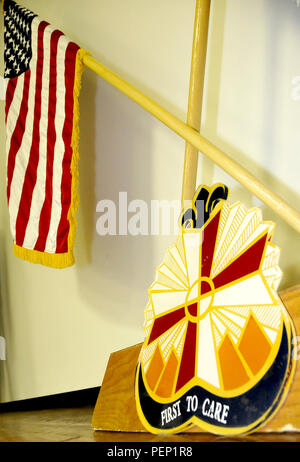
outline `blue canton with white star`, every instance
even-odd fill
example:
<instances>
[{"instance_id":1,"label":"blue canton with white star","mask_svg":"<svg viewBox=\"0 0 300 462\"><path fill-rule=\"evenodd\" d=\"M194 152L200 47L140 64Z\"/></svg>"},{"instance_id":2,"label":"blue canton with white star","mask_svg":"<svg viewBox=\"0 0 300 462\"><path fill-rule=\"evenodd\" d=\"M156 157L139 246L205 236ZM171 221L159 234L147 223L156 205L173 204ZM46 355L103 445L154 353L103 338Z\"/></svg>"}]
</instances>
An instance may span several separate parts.
<instances>
[{"instance_id":1,"label":"blue canton with white star","mask_svg":"<svg viewBox=\"0 0 300 462\"><path fill-rule=\"evenodd\" d=\"M32 57L31 40L31 27L32 21L36 15L26 8L19 6L14 0L5 0L4 5L4 55L5 69L4 78L11 78L16 77L28 70L30 65L30 61Z\"/></svg>"}]
</instances>

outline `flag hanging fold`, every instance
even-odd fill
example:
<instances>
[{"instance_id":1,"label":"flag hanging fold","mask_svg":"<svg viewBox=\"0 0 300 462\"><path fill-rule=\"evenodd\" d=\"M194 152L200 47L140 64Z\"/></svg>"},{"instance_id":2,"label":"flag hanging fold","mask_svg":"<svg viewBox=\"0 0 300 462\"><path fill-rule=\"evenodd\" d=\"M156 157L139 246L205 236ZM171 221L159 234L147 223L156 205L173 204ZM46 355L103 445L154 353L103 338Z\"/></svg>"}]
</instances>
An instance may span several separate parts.
<instances>
[{"instance_id":1,"label":"flag hanging fold","mask_svg":"<svg viewBox=\"0 0 300 462\"><path fill-rule=\"evenodd\" d=\"M11 232L14 240L14 253L19 257L28 261L62 269L74 263L73 249L76 221L75 216L78 200L77 190L78 174L78 166L79 106L78 102L83 66L83 57L87 52L71 41L60 31L55 29L29 10L20 6L14 0L4 0L4 50L6 93L5 111L6 125L7 185L7 196L9 211Z\"/></svg>"}]
</instances>

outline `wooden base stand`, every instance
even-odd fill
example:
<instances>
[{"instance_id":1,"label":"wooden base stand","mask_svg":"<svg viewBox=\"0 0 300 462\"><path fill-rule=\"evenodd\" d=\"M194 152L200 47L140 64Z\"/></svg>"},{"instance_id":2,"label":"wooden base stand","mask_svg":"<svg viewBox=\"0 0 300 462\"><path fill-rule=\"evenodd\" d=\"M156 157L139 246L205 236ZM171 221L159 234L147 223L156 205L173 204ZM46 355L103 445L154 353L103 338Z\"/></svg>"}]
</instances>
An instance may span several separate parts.
<instances>
[{"instance_id":1,"label":"wooden base stand","mask_svg":"<svg viewBox=\"0 0 300 462\"><path fill-rule=\"evenodd\" d=\"M96 430L100 430L130 432L144 432L145 430L139 420L137 413L135 404L134 391L135 371L139 354L142 344L138 344L116 352L111 354L109 360L103 382L94 411L92 422L92 427ZM291 388L285 402L279 411L275 415L259 432L293 432L300 431L300 368L297 368ZM296 286L279 294L294 322L296 331L300 333L300 286ZM297 355L300 356L300 341L295 343L295 348L297 348ZM187 432L202 432L197 426L188 430Z\"/></svg>"}]
</instances>

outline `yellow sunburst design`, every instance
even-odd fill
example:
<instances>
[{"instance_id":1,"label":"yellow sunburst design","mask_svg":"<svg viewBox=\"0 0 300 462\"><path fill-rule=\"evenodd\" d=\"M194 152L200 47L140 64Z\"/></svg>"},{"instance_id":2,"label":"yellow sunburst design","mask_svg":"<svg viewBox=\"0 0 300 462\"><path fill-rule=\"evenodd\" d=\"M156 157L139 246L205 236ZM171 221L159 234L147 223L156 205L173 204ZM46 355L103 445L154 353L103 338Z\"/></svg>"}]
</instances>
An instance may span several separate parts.
<instances>
[{"instance_id":1,"label":"yellow sunburst design","mask_svg":"<svg viewBox=\"0 0 300 462\"><path fill-rule=\"evenodd\" d=\"M175 244L168 249L163 261L156 271L155 280L149 290L149 302L146 308L144 328L146 338L140 354L139 365L147 392L152 399L163 404L177 399L193 387L197 385L220 397L235 397L247 392L259 382L272 365L279 351L284 325L290 345L291 337L290 321L284 306L276 293L282 275L278 263L280 252L278 247L271 243L274 227L274 223L262 221L261 211L257 208L248 210L240 203L230 205L223 200L215 208L202 228L183 228Z\"/></svg>"}]
</instances>

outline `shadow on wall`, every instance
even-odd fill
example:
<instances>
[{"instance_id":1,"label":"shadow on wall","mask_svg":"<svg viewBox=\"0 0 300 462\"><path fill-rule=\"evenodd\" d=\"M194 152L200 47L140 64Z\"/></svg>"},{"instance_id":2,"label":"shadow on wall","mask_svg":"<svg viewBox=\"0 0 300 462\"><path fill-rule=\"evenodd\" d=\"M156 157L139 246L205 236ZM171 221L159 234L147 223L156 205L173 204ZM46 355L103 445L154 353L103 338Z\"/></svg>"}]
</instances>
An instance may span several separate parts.
<instances>
[{"instance_id":1,"label":"shadow on wall","mask_svg":"<svg viewBox=\"0 0 300 462\"><path fill-rule=\"evenodd\" d=\"M86 68L83 74L82 83L82 87L80 95L80 138L79 151L80 155L79 166L79 207L77 215L78 224L77 228L76 261L77 265L83 267L91 263L92 259L92 243L95 226L94 222L95 202L96 204L95 189L96 135L95 102L97 90L97 84L98 76Z\"/></svg>"},{"instance_id":2,"label":"shadow on wall","mask_svg":"<svg viewBox=\"0 0 300 462\"><path fill-rule=\"evenodd\" d=\"M81 96L80 183L80 204L78 214L78 223L76 249L76 268L78 275L78 285L82 299L96 310L101 310L101 316L107 317L113 322L122 322L141 326L143 311L147 297L147 289L153 277L152 236L100 236L96 234L96 224L99 214L96 215L96 203L103 199L112 199L118 206L118 196L120 191L127 191L129 201L138 197L149 203L152 197L151 162L153 118L133 103L128 104L128 99L88 69L85 69Z\"/></svg>"},{"instance_id":3,"label":"shadow on wall","mask_svg":"<svg viewBox=\"0 0 300 462\"><path fill-rule=\"evenodd\" d=\"M201 128L202 134L250 171L266 185L294 207L299 210L300 194L272 173L272 164L276 156L280 156L279 162L288 162L288 156L293 154L289 151L283 156L276 143L278 133L282 133L286 130L292 130L286 119L286 126L282 125L282 107L274 95L280 93L280 86L281 82L277 75L282 64L278 58L280 34L278 32L284 21L291 27L299 29L300 19L300 10L292 1L280 0L276 3L272 0L262 0L267 20L265 31L265 41L262 45L266 50L267 59L264 64L263 75L265 79L263 92L264 98L261 105L262 111L260 118L263 124L263 153L265 157L261 165L256 162L226 139L218 134L218 124L224 41L224 29L226 25L226 16L227 0L219 0L212 10L210 29L209 57L207 61L206 88L206 115ZM274 212L259 201L245 188L236 183L237 187L231 188L229 199L231 203L240 200L249 207L257 205L262 208L264 219L273 221L276 225L274 243L281 248L280 264L283 274L280 290L300 283L300 262L297 257L300 253L300 241L298 233L294 230ZM206 184L213 184L220 172L213 162L200 154L202 167L200 181ZM293 159L289 164L290 175L295 167L299 173L300 162L295 166L296 151L299 147L299 143L295 146ZM244 82L246 92L251 82ZM261 167L269 163L270 169ZM287 114L291 120L293 114ZM251 127L249 127L249 136L251 136ZM230 108L227 108L230 116ZM234 92L234 88L229 90Z\"/></svg>"},{"instance_id":4,"label":"shadow on wall","mask_svg":"<svg viewBox=\"0 0 300 462\"><path fill-rule=\"evenodd\" d=\"M283 171L288 172L288 177L296 171L299 175L300 166L299 153L299 117L295 117L295 104L300 107L299 101L287 104L284 98L291 100L290 78L294 75L289 75L284 94L281 83L282 75L281 70L283 57L290 56L289 60L292 64L294 70L288 69L299 74L300 70L299 54L291 55L295 50L295 46L288 46L292 36L299 38L300 10L293 1L281 0L275 3L271 0L265 0L266 16L268 20L265 46L269 50L268 57L265 63L266 70L265 75L264 128L264 150L267 162L269 159L271 171L273 162L281 162ZM277 223L275 234L275 241L281 249L280 263L283 273L281 288L286 288L300 283L300 241L298 233L277 216L274 211L268 210L267 218ZM270 171L265 171L261 180L299 211L300 197L299 180L297 190L291 188L284 182L273 176ZM285 40L285 50L279 41L281 37L280 29ZM289 139L296 140L293 144L289 143ZM287 31L291 31L291 35L287 37ZM283 147L283 151L279 150L278 146Z\"/></svg>"}]
</instances>

